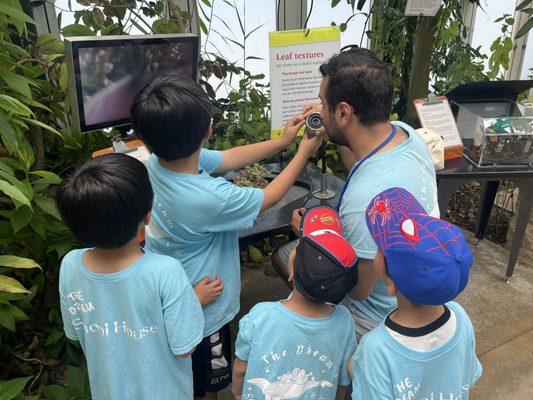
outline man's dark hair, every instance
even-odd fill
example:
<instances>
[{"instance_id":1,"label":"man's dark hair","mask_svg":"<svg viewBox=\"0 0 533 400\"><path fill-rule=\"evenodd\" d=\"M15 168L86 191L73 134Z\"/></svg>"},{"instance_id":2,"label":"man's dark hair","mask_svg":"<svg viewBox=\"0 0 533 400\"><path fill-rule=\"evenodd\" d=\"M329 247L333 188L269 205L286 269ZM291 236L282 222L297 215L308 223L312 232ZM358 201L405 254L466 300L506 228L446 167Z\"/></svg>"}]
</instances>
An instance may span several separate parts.
<instances>
[{"instance_id":1,"label":"man's dark hair","mask_svg":"<svg viewBox=\"0 0 533 400\"><path fill-rule=\"evenodd\" d=\"M346 102L354 108L354 113L363 125L372 125L379 122L389 121L392 106L393 90L393 84L391 74L386 64L371 51L363 48L354 48L335 55L326 63L321 65L320 70L322 76L329 78L325 93L329 109L333 111L340 102Z\"/></svg>"},{"instance_id":2,"label":"man's dark hair","mask_svg":"<svg viewBox=\"0 0 533 400\"><path fill-rule=\"evenodd\" d=\"M149 148L159 157L168 161L179 159L190 156L199 149L211 123L212 105L205 91L192 79L182 79L172 76L164 76L156 79L136 96L131 106L131 117L134 130L144 141Z\"/></svg>"},{"instance_id":3,"label":"man's dark hair","mask_svg":"<svg viewBox=\"0 0 533 400\"><path fill-rule=\"evenodd\" d=\"M128 155L117 153L112 153L94 158L86 163L63 181L56 194L56 201L62 218L76 238L89 247L108 248L116 248L126 244L137 235L139 224L152 208L153 193L146 167L138 160Z\"/></svg>"}]
</instances>

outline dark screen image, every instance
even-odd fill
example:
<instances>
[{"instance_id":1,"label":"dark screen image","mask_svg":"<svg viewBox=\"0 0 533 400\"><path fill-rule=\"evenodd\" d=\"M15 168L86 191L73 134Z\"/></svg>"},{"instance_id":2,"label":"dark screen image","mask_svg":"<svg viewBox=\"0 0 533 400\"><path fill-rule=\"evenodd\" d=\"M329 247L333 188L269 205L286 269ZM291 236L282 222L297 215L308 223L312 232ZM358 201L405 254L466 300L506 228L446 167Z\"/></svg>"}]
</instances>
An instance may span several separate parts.
<instances>
[{"instance_id":1,"label":"dark screen image","mask_svg":"<svg viewBox=\"0 0 533 400\"><path fill-rule=\"evenodd\" d=\"M85 125L92 125L129 118L131 104L136 94L158 76L169 74L186 77L193 78L193 60L195 56L192 43L167 43L165 44L149 44L105 47L79 48L79 66L81 87L82 91Z\"/></svg>"}]
</instances>

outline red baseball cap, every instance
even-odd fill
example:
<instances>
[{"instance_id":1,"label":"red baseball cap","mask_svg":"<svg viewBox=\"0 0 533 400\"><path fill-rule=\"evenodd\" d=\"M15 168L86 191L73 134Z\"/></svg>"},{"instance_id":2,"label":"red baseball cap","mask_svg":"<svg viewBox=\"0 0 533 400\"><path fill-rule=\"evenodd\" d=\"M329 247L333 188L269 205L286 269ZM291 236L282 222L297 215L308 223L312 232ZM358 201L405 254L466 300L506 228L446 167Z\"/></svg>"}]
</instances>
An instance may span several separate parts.
<instances>
[{"instance_id":1,"label":"red baseball cap","mask_svg":"<svg viewBox=\"0 0 533 400\"><path fill-rule=\"evenodd\" d=\"M342 227L338 213L333 208L326 206L316 206L306 211L302 218L301 229L301 239L296 248L296 254L294 262L294 279L296 289L305 296L320 301L335 303L340 302L357 283L357 270L358 260L355 250L343 236Z\"/></svg>"}]
</instances>

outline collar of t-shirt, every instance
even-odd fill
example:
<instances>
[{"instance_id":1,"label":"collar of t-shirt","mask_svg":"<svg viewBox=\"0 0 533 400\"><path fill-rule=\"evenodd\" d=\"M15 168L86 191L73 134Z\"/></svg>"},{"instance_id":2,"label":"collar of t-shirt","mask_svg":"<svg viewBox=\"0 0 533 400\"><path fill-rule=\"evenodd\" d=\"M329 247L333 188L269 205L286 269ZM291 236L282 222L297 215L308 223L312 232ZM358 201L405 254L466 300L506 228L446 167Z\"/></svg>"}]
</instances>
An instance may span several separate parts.
<instances>
[{"instance_id":1,"label":"collar of t-shirt","mask_svg":"<svg viewBox=\"0 0 533 400\"><path fill-rule=\"evenodd\" d=\"M409 328L398 324L391 320L390 316L392 313L388 315L384 323L387 331L394 339L403 345L413 350L422 352L434 350L442 346L454 336L456 328L456 317L454 311L445 306L445 309L442 315L434 321L427 325L419 328Z\"/></svg>"}]
</instances>

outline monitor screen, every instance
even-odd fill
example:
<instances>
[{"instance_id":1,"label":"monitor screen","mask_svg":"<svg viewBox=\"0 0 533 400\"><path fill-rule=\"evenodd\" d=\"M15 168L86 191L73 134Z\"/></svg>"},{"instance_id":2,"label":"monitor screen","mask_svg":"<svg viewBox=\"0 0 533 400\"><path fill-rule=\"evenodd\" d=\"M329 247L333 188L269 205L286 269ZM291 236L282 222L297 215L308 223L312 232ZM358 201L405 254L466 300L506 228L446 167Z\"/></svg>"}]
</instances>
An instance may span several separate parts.
<instances>
[{"instance_id":1,"label":"monitor screen","mask_svg":"<svg viewBox=\"0 0 533 400\"><path fill-rule=\"evenodd\" d=\"M69 38L71 46L73 82L75 86L75 97L73 98L75 117L78 127L83 132L103 128L128 124L130 120L130 108L136 94L144 87L160 76L169 74L187 78L196 79L198 48L198 37L191 35L165 35L165 37L157 36L132 37L122 36L117 39L104 38L95 40Z\"/></svg>"}]
</instances>

